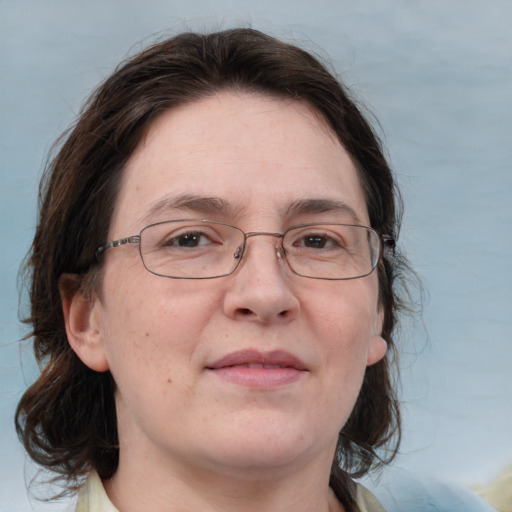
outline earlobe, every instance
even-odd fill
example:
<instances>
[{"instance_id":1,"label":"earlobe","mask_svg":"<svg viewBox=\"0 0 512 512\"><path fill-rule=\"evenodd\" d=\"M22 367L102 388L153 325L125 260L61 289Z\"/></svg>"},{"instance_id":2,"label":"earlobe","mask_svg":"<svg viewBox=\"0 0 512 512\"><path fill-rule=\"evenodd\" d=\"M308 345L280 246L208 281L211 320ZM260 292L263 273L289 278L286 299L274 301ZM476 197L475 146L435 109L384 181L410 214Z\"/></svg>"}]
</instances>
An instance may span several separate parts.
<instances>
[{"instance_id":1,"label":"earlobe","mask_svg":"<svg viewBox=\"0 0 512 512\"><path fill-rule=\"evenodd\" d=\"M385 357L387 350L388 346L386 341L380 334L382 330L384 322L384 312L382 307L379 307L378 313L376 317L375 329L374 333L379 333L372 336L368 350L367 359L367 366L370 366L378 362Z\"/></svg>"},{"instance_id":2,"label":"earlobe","mask_svg":"<svg viewBox=\"0 0 512 512\"><path fill-rule=\"evenodd\" d=\"M383 359L386 354L387 350L387 342L380 336L372 336L367 356L367 365L370 366L374 364Z\"/></svg>"},{"instance_id":3,"label":"earlobe","mask_svg":"<svg viewBox=\"0 0 512 512\"><path fill-rule=\"evenodd\" d=\"M108 371L109 367L103 344L99 311L101 305L95 293L86 293L81 289L79 276L75 274L63 274L59 281L59 289L61 297L66 332L69 344L85 365L94 370L100 372Z\"/></svg>"}]
</instances>

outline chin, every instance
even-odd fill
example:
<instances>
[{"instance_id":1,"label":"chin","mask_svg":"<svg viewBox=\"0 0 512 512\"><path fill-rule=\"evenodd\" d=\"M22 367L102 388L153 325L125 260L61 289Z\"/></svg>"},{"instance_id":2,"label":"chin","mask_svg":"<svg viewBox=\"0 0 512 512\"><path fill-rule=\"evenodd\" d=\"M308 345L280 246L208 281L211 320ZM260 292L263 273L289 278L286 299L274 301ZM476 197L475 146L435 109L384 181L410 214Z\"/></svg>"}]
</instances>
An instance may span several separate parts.
<instances>
[{"instance_id":1,"label":"chin","mask_svg":"<svg viewBox=\"0 0 512 512\"><path fill-rule=\"evenodd\" d=\"M267 429L262 429L249 435L246 430L244 438L240 437L240 433L211 446L217 448L215 453L211 453L209 458L216 467L224 466L226 471L233 471L234 476L250 478L267 479L275 478L287 474L299 467L307 464L319 456L324 456L331 460L334 454L336 441L324 439L322 444L319 438L323 436L306 435L303 429L294 431L286 428L281 424L278 431L271 431ZM220 447L224 448L219 452Z\"/></svg>"}]
</instances>

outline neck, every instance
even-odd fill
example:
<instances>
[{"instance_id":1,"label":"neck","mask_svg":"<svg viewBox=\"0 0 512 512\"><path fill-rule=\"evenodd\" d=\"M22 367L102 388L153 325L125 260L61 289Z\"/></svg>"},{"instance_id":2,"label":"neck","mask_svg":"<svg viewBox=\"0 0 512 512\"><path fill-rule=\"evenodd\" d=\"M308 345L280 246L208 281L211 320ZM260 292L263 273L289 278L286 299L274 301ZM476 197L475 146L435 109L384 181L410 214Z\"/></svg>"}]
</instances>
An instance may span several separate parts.
<instances>
[{"instance_id":1,"label":"neck","mask_svg":"<svg viewBox=\"0 0 512 512\"><path fill-rule=\"evenodd\" d=\"M268 512L344 512L343 508L328 485L329 472L314 466L310 466L290 472L272 470L273 475L268 472L264 475L256 471L239 471L235 474L214 472L207 469L180 467L165 468L156 466L144 467L143 459L137 459L137 464L131 464L120 457L119 469L112 479L104 483L106 491L114 505L122 512L145 510L153 512L189 512L200 510L206 512L240 512L253 512L264 510Z\"/></svg>"}]
</instances>

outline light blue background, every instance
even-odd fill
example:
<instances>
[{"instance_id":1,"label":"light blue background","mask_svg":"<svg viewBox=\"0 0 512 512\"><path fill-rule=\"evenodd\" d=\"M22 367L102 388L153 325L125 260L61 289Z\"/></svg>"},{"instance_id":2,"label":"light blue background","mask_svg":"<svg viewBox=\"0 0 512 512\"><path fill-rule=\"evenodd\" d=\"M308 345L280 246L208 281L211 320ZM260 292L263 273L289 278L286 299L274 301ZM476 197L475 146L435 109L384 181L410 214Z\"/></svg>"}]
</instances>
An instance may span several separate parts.
<instances>
[{"instance_id":1,"label":"light blue background","mask_svg":"<svg viewBox=\"0 0 512 512\"><path fill-rule=\"evenodd\" d=\"M18 324L16 272L31 239L35 222L37 185L48 147L73 119L86 95L124 57L151 41L151 36L163 30L173 33L187 29L214 29L249 24L329 57L346 82L382 123L390 158L403 190L406 208L402 240L430 295L424 307L424 321L406 327L402 341L403 360L404 442L393 473L424 475L465 485L486 481L512 460L512 281L510 267L512 252L512 0L319 0L304 2L289 0L218 0L75 1L67 0L0 0L0 332L0 511L29 511L24 478L33 472L15 438L12 417L17 399L36 373L28 345L21 352L17 340L26 330ZM36 502L32 505L39 511L51 508Z\"/></svg>"}]
</instances>

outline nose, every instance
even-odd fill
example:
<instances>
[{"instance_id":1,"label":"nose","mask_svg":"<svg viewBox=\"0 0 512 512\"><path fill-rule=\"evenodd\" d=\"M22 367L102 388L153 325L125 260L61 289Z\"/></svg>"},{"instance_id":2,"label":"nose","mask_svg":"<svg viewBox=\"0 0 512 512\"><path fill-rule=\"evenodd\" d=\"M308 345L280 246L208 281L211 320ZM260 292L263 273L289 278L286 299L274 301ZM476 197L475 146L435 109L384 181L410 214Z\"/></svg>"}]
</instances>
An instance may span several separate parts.
<instances>
[{"instance_id":1,"label":"nose","mask_svg":"<svg viewBox=\"0 0 512 512\"><path fill-rule=\"evenodd\" d=\"M249 233L242 261L234 273L229 277L230 285L225 294L223 307L226 315L237 320L241 319L263 323L286 323L296 317L299 310L299 300L291 285L290 279L291 275L281 252L280 235L276 233L258 233L258 238L253 238Z\"/></svg>"}]
</instances>

